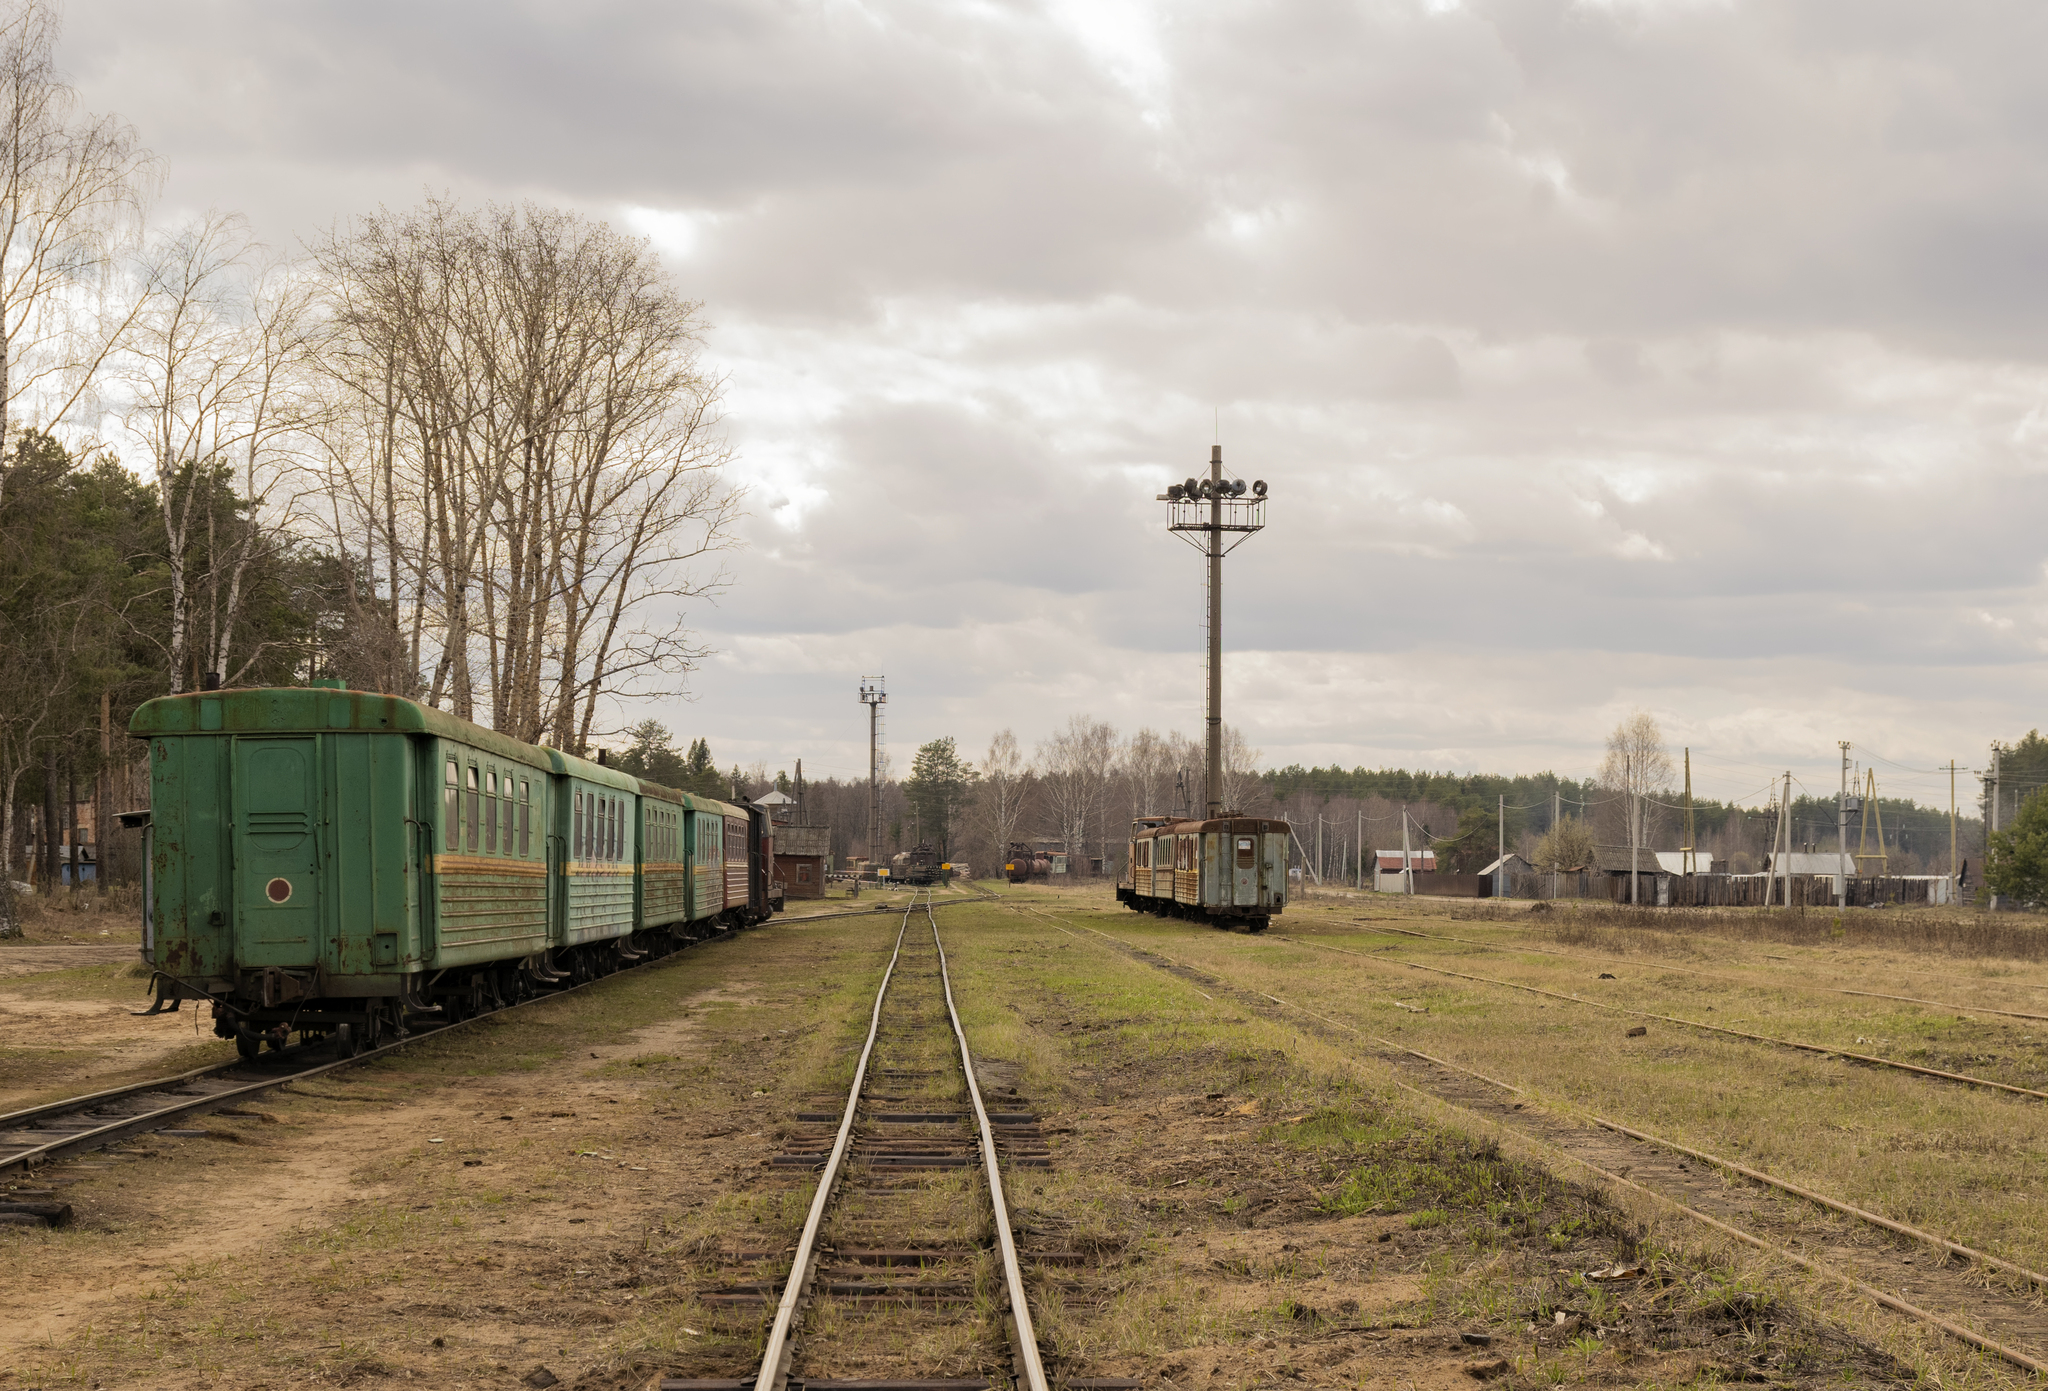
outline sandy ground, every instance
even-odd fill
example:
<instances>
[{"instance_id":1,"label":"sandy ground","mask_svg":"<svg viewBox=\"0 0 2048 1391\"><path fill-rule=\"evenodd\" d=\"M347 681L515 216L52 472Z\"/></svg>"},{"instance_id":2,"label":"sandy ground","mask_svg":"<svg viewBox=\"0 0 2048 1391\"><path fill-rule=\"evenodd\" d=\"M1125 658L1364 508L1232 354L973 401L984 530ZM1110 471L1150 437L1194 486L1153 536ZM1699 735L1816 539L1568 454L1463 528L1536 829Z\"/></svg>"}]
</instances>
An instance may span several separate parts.
<instances>
[{"instance_id":1,"label":"sandy ground","mask_svg":"<svg viewBox=\"0 0 2048 1391\"><path fill-rule=\"evenodd\" d=\"M187 1002L181 1011L146 1018L137 1014L149 1005L146 976L130 974L137 961L135 945L64 945L0 943L0 1113L53 1098L160 1075L170 1075L232 1056L232 1046L214 1038L205 1009Z\"/></svg>"}]
</instances>

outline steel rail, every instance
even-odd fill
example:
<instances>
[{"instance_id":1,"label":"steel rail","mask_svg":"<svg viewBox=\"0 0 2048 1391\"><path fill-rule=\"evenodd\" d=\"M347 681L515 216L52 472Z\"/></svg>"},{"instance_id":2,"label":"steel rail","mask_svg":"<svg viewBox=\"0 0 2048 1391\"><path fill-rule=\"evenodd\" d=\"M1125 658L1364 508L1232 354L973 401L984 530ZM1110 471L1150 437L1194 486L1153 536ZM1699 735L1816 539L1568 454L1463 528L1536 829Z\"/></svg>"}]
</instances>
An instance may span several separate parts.
<instances>
[{"instance_id":1,"label":"steel rail","mask_svg":"<svg viewBox=\"0 0 2048 1391\"><path fill-rule=\"evenodd\" d=\"M928 912L950 1022L956 1039L979 1132L996 1233L1001 1251L1012 1316L1015 1321L1024 1391L1049 1391L1033 1325L1003 1187L991 1123L979 1087L968 1043L955 1005L947 959L938 934L936 920Z\"/></svg>"},{"instance_id":2,"label":"steel rail","mask_svg":"<svg viewBox=\"0 0 2048 1391\"><path fill-rule=\"evenodd\" d=\"M1811 1272L1836 1281L1890 1309L1926 1323L1963 1342L2032 1372L2048 1374L2048 1363L1958 1324L1853 1277L1730 1225L1661 1192L1611 1172L1540 1137L1487 1116L1492 1123L1615 1182L1644 1193L1751 1246L1783 1258ZM1946 1252L2024 1279L2039 1287L2048 1286L2048 1276L1777 1178L1734 1161L1587 1113L1587 1118L1598 1126L1722 1167L1760 1183L1896 1233L1925 1241ZM1412 1049L1254 988L1231 985L1401 1053L1414 1056L1520 1096L1532 1095L1522 1088L1461 1065ZM1131 950L1146 952L1183 969L1206 972L1096 929L1080 925L1087 932ZM1398 1089L1477 1116L1469 1109L1438 1094L1389 1078ZM1073 935L1057 918L1027 905L1015 905L1045 917Z\"/></svg>"},{"instance_id":3,"label":"steel rail","mask_svg":"<svg viewBox=\"0 0 2048 1391\"><path fill-rule=\"evenodd\" d=\"M242 1066L261 1066L238 1058L234 1060L204 1066L181 1074L134 1083L47 1103L0 1115L0 1131L8 1131L30 1125L41 1119L87 1109L129 1096L152 1091L166 1091Z\"/></svg>"},{"instance_id":4,"label":"steel rail","mask_svg":"<svg viewBox=\"0 0 2048 1391\"><path fill-rule=\"evenodd\" d=\"M1578 995L1366 953L1298 936L1288 936L1284 940L1319 949L1349 955L1380 965L1390 965L1532 993L1630 1017L1650 1019L1760 1043L1832 1057L1840 1057L1876 1066L2047 1101L2048 1092L1963 1074L1906 1063L1844 1049L1779 1038L1588 999Z\"/></svg>"},{"instance_id":5,"label":"steel rail","mask_svg":"<svg viewBox=\"0 0 2048 1391\"><path fill-rule=\"evenodd\" d=\"M570 985L461 1020L432 1027L350 1057L294 1071L232 1089L191 1098L138 1115L122 1117L86 1131L71 1132L52 1141L0 1159L0 1174L93 1150L165 1127L169 1122L202 1116L239 1100L249 1099L266 1091L390 1055L402 1049L464 1028L483 1020L556 999L674 958L694 941L671 952L574 985ZM57 1115L88 1110L124 1096L189 1084L194 1080L242 1066L261 1066L238 1059L172 1077L108 1090L24 1110L0 1118L0 1128L9 1122L28 1124ZM697 941L710 941L737 935L731 931Z\"/></svg>"},{"instance_id":6,"label":"steel rail","mask_svg":"<svg viewBox=\"0 0 2048 1391\"><path fill-rule=\"evenodd\" d=\"M894 910L895 905L879 904L868 909L839 912L800 915L793 917L784 916L780 925L793 925L852 918L873 920L877 914ZM997 894L987 896L955 898L924 906L933 907L942 907L1003 901ZM911 911L917 906L912 904Z\"/></svg>"},{"instance_id":7,"label":"steel rail","mask_svg":"<svg viewBox=\"0 0 2048 1391\"><path fill-rule=\"evenodd\" d=\"M1659 962L1652 967L1764 989L1785 989L1914 1003L1971 1014L1985 1014L2037 1022L2048 1022L2048 1014L2032 1013L1845 988L1790 982L1766 983L1735 975ZM1635 959L1621 955L1573 953L1521 944L1489 943L1446 934L1426 933L1410 929L1378 925L1369 931L1417 937L1425 940L1455 942L1500 952L1524 952L1592 962L1631 961ZM1374 923L1373 919L1352 919L1363 924ZM1515 926L1515 930L1534 931L1539 929Z\"/></svg>"},{"instance_id":8,"label":"steel rail","mask_svg":"<svg viewBox=\"0 0 2048 1391\"><path fill-rule=\"evenodd\" d=\"M848 1149L866 1075L877 1040L883 1004L900 957L910 915L916 905L914 901L905 907L903 923L873 1003L869 1028L857 1064L835 1142L820 1177L764 1349L755 1382L756 1391L778 1391L786 1377L794 1319L808 1285L818 1235Z\"/></svg>"}]
</instances>

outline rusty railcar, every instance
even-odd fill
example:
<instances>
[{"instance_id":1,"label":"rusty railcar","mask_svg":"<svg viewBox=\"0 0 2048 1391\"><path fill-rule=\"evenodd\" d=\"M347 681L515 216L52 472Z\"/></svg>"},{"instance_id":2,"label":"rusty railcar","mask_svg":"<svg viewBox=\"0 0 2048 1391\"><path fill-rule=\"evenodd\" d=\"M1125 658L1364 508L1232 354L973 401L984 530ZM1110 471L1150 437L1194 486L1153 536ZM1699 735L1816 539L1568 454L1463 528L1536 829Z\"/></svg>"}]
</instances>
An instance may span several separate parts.
<instances>
[{"instance_id":1,"label":"rusty railcar","mask_svg":"<svg viewBox=\"0 0 2048 1391\"><path fill-rule=\"evenodd\" d=\"M1285 906L1287 851L1291 828L1286 820L1228 815L1210 820L1140 817L1132 823L1124 873L1117 887L1117 899L1136 911L1208 921L1219 927L1242 927L1253 932L1264 931Z\"/></svg>"}]
</instances>

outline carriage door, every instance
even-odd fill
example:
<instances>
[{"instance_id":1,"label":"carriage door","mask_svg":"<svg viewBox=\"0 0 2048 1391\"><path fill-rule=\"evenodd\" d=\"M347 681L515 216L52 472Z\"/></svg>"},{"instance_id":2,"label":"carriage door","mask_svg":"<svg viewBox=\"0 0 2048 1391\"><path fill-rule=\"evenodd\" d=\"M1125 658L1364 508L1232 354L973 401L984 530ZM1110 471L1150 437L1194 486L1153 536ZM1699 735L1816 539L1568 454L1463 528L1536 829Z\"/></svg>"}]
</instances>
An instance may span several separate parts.
<instances>
[{"instance_id":1,"label":"carriage door","mask_svg":"<svg viewBox=\"0 0 2048 1391\"><path fill-rule=\"evenodd\" d=\"M1229 833L1232 892L1231 903L1238 905L1258 905L1260 855L1259 836L1247 825L1241 825Z\"/></svg>"},{"instance_id":2,"label":"carriage door","mask_svg":"<svg viewBox=\"0 0 2048 1391\"><path fill-rule=\"evenodd\" d=\"M234 747L235 933L239 966L311 967L321 956L315 939L319 924L318 789L315 736L236 739Z\"/></svg>"}]
</instances>

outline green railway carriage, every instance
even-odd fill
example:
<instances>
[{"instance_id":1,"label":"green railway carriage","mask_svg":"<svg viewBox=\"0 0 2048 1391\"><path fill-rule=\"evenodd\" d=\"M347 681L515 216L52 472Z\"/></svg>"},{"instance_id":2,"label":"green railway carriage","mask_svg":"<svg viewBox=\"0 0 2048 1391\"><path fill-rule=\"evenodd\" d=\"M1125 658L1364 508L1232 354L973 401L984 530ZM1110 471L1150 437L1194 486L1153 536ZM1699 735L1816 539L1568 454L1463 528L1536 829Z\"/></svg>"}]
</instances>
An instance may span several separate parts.
<instances>
[{"instance_id":1,"label":"green railway carriage","mask_svg":"<svg viewBox=\"0 0 2048 1391\"><path fill-rule=\"evenodd\" d=\"M689 921L689 862L685 851L693 802L689 795L645 780L639 784L641 816L640 834L641 864L639 879L642 921L651 929Z\"/></svg>"},{"instance_id":2,"label":"green railway carriage","mask_svg":"<svg viewBox=\"0 0 2048 1391\"><path fill-rule=\"evenodd\" d=\"M415 702L323 684L308 688L208 691L151 700L136 713L130 732L149 743L152 778L144 957L156 968L157 1010L191 999L212 1001L216 1031L251 1053L291 1035L336 1036L348 1052L421 1022L441 1022L606 971L710 933L767 919L767 880L694 893L693 835L719 846L721 867L735 829L742 867L767 848L764 812L687 797L555 750L524 744Z\"/></svg>"}]
</instances>

